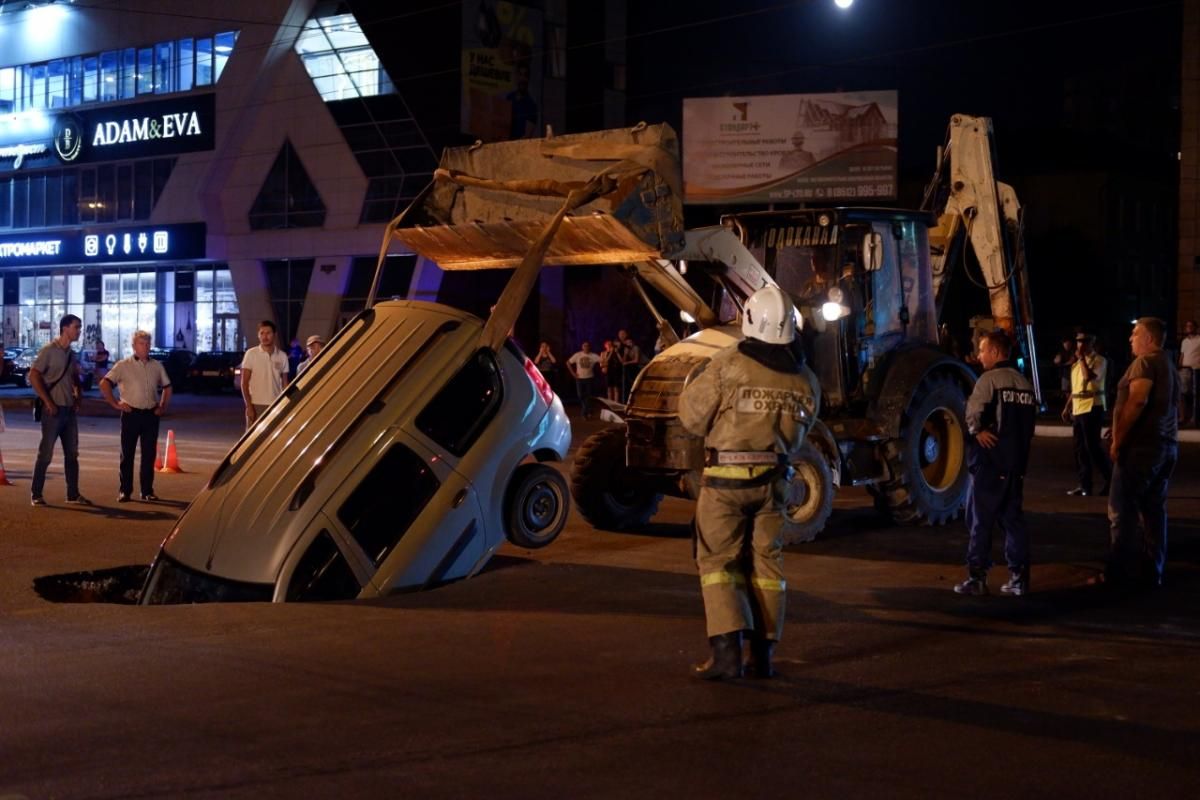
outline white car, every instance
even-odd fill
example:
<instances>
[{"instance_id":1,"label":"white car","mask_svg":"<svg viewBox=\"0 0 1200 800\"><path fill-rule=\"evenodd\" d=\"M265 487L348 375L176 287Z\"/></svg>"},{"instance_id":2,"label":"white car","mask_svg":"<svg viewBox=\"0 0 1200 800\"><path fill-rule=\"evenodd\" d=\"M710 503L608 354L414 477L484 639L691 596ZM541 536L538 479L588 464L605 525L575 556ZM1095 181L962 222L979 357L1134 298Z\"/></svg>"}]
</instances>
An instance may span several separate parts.
<instances>
[{"instance_id":1,"label":"white car","mask_svg":"<svg viewBox=\"0 0 1200 800\"><path fill-rule=\"evenodd\" d=\"M390 301L371 307L342 329L233 448L161 546L142 593L142 604L221 601L292 601L364 598L423 588L477 573L506 538L526 548L545 546L559 534L568 514L569 495L564 477L549 462L565 458L572 434L563 406L528 358L512 342L495 349L479 345L483 322L470 314L430 302Z\"/></svg>"}]
</instances>

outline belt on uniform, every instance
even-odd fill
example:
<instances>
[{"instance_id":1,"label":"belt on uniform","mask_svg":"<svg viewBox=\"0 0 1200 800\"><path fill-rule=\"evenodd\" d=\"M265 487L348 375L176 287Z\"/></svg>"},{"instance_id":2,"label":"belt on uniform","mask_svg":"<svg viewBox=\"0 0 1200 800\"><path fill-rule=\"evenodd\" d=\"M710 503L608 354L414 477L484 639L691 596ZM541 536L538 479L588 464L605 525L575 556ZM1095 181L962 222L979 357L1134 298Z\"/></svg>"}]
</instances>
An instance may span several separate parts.
<instances>
[{"instance_id":1,"label":"belt on uniform","mask_svg":"<svg viewBox=\"0 0 1200 800\"><path fill-rule=\"evenodd\" d=\"M706 450L705 457L705 466L749 466L753 465L780 466L788 462L783 454L773 451L719 451L711 448Z\"/></svg>"}]
</instances>

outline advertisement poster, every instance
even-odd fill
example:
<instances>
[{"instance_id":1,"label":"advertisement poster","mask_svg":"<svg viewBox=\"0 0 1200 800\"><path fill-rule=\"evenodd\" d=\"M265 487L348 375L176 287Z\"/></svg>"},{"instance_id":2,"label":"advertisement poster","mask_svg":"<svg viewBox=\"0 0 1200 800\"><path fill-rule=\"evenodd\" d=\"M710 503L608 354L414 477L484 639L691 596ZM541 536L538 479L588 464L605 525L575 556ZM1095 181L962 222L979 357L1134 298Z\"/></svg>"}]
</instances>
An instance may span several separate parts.
<instances>
[{"instance_id":1,"label":"advertisement poster","mask_svg":"<svg viewBox=\"0 0 1200 800\"><path fill-rule=\"evenodd\" d=\"M540 136L540 120L542 71L543 19L541 11L501 0L465 0L463 4L463 21L461 127L463 132L488 142Z\"/></svg>"},{"instance_id":2,"label":"advertisement poster","mask_svg":"<svg viewBox=\"0 0 1200 800\"><path fill-rule=\"evenodd\" d=\"M684 99L683 113L683 146L685 202L696 204L803 202L823 203L895 198L897 177L898 92L891 91Z\"/></svg>"}]
</instances>

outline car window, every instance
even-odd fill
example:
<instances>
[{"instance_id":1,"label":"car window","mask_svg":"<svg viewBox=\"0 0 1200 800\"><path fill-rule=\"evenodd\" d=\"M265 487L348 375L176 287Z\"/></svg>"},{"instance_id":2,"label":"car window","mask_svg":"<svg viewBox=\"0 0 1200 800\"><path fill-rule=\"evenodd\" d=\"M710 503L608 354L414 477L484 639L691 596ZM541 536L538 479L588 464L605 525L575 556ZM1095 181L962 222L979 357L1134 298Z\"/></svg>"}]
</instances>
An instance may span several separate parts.
<instances>
[{"instance_id":1,"label":"car window","mask_svg":"<svg viewBox=\"0 0 1200 800\"><path fill-rule=\"evenodd\" d=\"M502 382L498 364L491 350L485 348L478 351L470 360L433 398L416 419L417 428L452 454L462 456L480 436L499 409L502 398Z\"/></svg>"},{"instance_id":2,"label":"car window","mask_svg":"<svg viewBox=\"0 0 1200 800\"><path fill-rule=\"evenodd\" d=\"M383 562L440 487L440 483L429 465L407 447L398 444L391 447L338 510L338 517L376 566Z\"/></svg>"},{"instance_id":3,"label":"car window","mask_svg":"<svg viewBox=\"0 0 1200 800\"><path fill-rule=\"evenodd\" d=\"M328 531L322 530L311 544L298 564L289 583L286 599L290 601L329 601L354 599L361 592L361 587L345 557L339 549Z\"/></svg>"}]
</instances>

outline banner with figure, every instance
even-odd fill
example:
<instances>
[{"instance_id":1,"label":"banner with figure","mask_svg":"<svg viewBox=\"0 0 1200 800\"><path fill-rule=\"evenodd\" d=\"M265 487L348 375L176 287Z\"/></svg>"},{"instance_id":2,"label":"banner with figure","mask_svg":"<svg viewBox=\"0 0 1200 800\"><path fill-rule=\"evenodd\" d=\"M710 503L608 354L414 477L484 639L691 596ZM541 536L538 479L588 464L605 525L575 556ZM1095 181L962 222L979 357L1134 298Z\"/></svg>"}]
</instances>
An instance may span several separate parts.
<instances>
[{"instance_id":1,"label":"banner with figure","mask_svg":"<svg viewBox=\"0 0 1200 800\"><path fill-rule=\"evenodd\" d=\"M896 197L898 93L894 91L685 99L683 109L683 165L686 202L697 204L797 202L825 203Z\"/></svg>"},{"instance_id":2,"label":"banner with figure","mask_svg":"<svg viewBox=\"0 0 1200 800\"><path fill-rule=\"evenodd\" d=\"M543 19L541 11L502 0L463 0L463 15L461 126L463 132L488 142L539 136L540 131L540 113L542 70Z\"/></svg>"}]
</instances>

